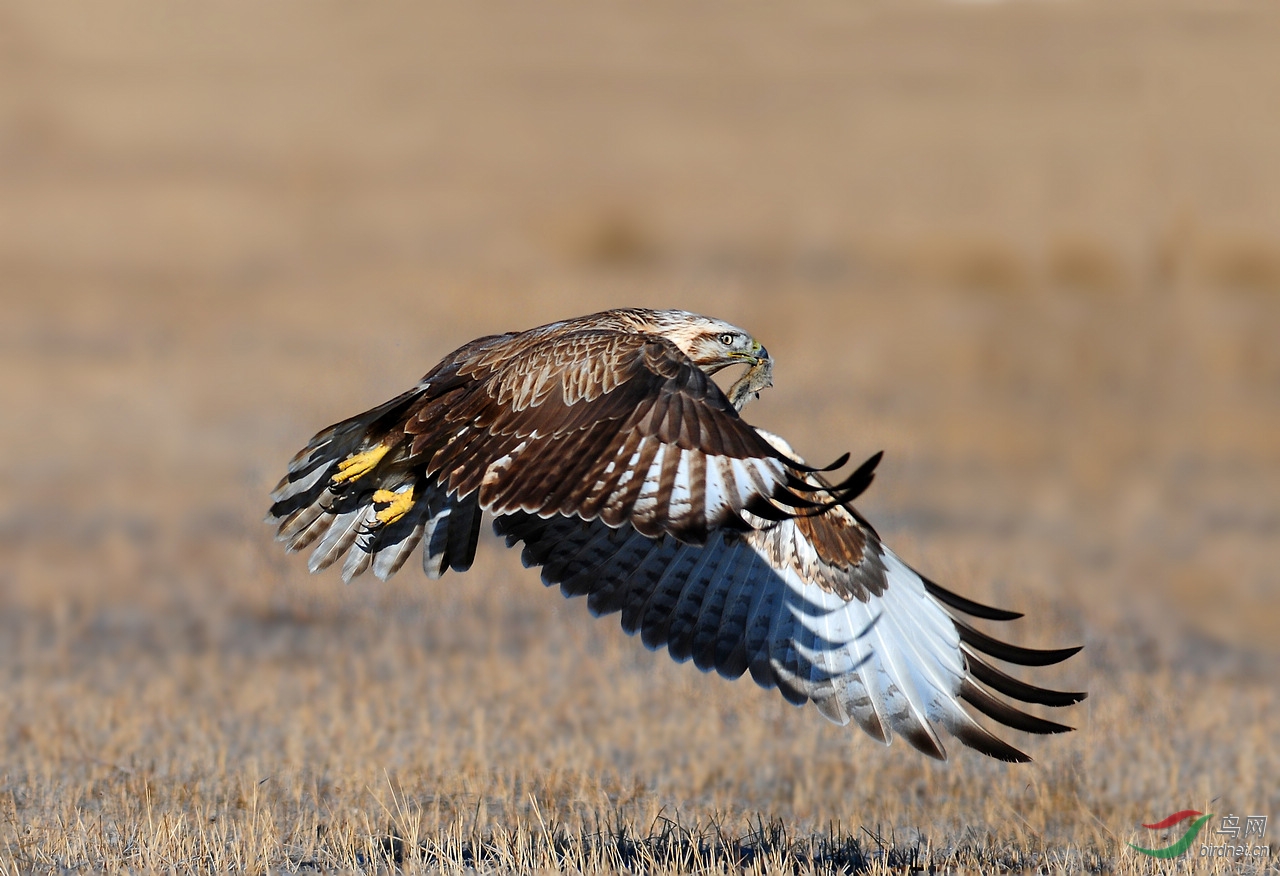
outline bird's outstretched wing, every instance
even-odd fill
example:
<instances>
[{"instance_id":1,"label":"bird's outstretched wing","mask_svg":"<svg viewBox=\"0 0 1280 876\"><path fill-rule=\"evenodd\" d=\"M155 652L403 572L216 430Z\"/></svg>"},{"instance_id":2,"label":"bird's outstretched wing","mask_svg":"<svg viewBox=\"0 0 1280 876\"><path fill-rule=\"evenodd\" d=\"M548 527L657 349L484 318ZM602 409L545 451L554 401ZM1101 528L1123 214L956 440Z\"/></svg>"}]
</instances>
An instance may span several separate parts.
<instances>
[{"instance_id":1,"label":"bird's outstretched wing","mask_svg":"<svg viewBox=\"0 0 1280 876\"><path fill-rule=\"evenodd\" d=\"M852 720L885 744L897 733L922 752L939 759L947 757L936 728L941 727L967 745L1002 761L1024 761L1030 758L983 727L969 712L970 707L1009 727L1034 733L1059 733L1072 728L1028 714L996 696L1054 707L1077 703L1086 695L1026 685L992 666L983 655L1022 665L1046 665L1066 659L1080 649L1040 651L1009 645L976 631L960 615L1007 621L1020 615L969 601L920 576L881 543L873 528L845 502L820 514L794 516L780 521L758 520L750 531L717 530L701 545L683 543L667 534L649 536L630 526L611 527L600 521L516 512L495 519L495 529L511 545L522 541L524 563L541 567L545 584L558 584L567 596L585 595L594 615L621 612L622 627L654 650L665 646L673 658L733 679L748 671L756 682L798 704L812 700L823 715L840 725ZM863 486L871 480L864 465Z\"/></svg>"},{"instance_id":2,"label":"bird's outstretched wing","mask_svg":"<svg viewBox=\"0 0 1280 876\"><path fill-rule=\"evenodd\" d=\"M344 558L343 577L349 579L371 567L383 579L396 571L419 543L424 541L423 564L429 576L468 568L473 561L482 509L498 514L561 515L700 546L721 530L749 530L744 514L774 521L836 501L851 484L822 485L807 478L814 470L779 452L742 419L717 385L670 341L661 336L555 325L522 333L481 338L455 351L407 393L377 408L322 431L295 457L273 494L268 518L291 551L317 543L308 563L313 572Z\"/></svg>"}]
</instances>

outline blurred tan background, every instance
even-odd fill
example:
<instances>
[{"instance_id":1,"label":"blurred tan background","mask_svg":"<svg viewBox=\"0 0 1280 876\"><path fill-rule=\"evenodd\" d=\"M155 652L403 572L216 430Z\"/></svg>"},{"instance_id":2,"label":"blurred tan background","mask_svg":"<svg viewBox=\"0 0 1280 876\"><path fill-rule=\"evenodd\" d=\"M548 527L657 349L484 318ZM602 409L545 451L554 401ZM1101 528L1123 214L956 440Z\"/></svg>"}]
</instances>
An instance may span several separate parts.
<instances>
[{"instance_id":1,"label":"blurred tan background","mask_svg":"<svg viewBox=\"0 0 1280 876\"><path fill-rule=\"evenodd\" d=\"M0 7L0 647L12 696L24 678L123 677L137 670L136 648L164 664L173 649L238 647L236 617L290 618L323 602L354 624L390 624L377 605L460 612L487 581L507 581L566 629L582 619L486 536L475 572L432 584L411 567L389 585L308 578L302 558L282 556L259 521L285 461L314 431L406 388L442 355L472 337L617 305L680 306L737 322L766 343L778 362L776 385L747 417L788 437L809 459L888 452L862 508L897 550L943 584L1032 614L1018 635L1031 645L1086 643L1085 654L1056 677L1106 702L1111 671L1161 672L1178 691L1268 690L1280 673L1280 37L1280 11L1265 3L1178 1L950 5L920 2L787 6L647 4L642 7L257 5L39 4ZM1226 704L1188 745L1229 748L1241 722L1260 730L1277 717L1272 705L1240 717ZM501 622L476 632L500 642Z\"/></svg>"}]
</instances>

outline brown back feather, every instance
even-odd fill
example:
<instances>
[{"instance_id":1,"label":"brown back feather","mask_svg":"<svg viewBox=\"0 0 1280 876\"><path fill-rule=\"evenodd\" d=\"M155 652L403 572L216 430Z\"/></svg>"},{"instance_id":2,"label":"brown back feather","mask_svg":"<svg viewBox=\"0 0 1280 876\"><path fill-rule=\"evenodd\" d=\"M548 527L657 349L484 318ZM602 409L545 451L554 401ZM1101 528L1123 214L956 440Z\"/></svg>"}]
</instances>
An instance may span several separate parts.
<instances>
[{"instance_id":1,"label":"brown back feather","mask_svg":"<svg viewBox=\"0 0 1280 876\"><path fill-rule=\"evenodd\" d=\"M518 510L591 516L601 513L615 523L627 518L641 494L645 473L664 446L667 450L657 474L657 505L638 525L648 532L667 531L700 542L711 527L735 524L723 518L746 504L735 496L730 508L717 509L717 519L707 519L698 505L678 520L668 517L666 505L675 490L679 462L704 480L689 486L690 496L704 504L707 457L768 461L780 471L777 484L751 467L749 482L766 498L781 486L781 456L739 417L720 388L671 342L659 336L577 327L550 326L515 335L489 337L460 349L423 380L424 391L402 421L407 453L401 460L461 497L480 490L480 504L496 513ZM511 465L490 466L512 456ZM621 483L628 469L634 470L629 482Z\"/></svg>"}]
</instances>

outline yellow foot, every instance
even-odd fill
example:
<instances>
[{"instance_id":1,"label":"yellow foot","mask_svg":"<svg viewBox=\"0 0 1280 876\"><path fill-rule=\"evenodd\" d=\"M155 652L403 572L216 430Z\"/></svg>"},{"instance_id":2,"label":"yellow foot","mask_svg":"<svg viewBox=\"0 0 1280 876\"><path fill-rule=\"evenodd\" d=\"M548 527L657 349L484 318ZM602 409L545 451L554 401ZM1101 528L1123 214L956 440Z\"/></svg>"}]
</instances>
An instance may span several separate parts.
<instances>
[{"instance_id":1,"label":"yellow foot","mask_svg":"<svg viewBox=\"0 0 1280 876\"><path fill-rule=\"evenodd\" d=\"M390 525L403 517L414 504L414 490L411 486L402 492L395 492L387 490L379 490L374 493L372 498L375 505L381 505L385 503L388 506L377 511L375 518L381 525Z\"/></svg>"},{"instance_id":2,"label":"yellow foot","mask_svg":"<svg viewBox=\"0 0 1280 876\"><path fill-rule=\"evenodd\" d=\"M353 481L364 475L374 468L391 449L387 444L380 444L364 452L355 454L340 462L338 466L338 472L332 476L331 482L337 484Z\"/></svg>"}]
</instances>

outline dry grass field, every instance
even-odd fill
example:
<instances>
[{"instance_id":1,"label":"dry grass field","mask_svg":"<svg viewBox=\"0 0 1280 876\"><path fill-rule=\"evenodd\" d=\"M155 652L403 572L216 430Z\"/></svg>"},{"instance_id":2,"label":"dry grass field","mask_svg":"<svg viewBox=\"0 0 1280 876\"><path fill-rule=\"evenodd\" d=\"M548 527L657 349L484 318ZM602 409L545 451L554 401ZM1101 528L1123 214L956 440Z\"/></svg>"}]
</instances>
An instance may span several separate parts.
<instances>
[{"instance_id":1,"label":"dry grass field","mask_svg":"<svg viewBox=\"0 0 1280 876\"><path fill-rule=\"evenodd\" d=\"M544 6L31 4L0 9L0 875L55 871L775 871L1252 872L1280 859L1280 119L1280 11L1261 2L831 3L790 9L729 4L553 9ZM1027 612L1011 634L1027 646L1086 645L1081 655L1035 678L1091 696L1063 716L1077 733L1012 740L1036 757L1028 766L997 764L954 744L946 764L833 725L771 693L677 666L551 590L487 533L471 572L430 582L412 565L387 584L310 575L260 521L286 460L316 430L405 389L442 355L471 337L623 304L688 307L747 326L777 358L776 387L747 413L812 459L888 452L861 509L908 561L961 594ZM1265 863L1147 860L1126 846L1166 842L1138 826L1182 809L1270 816Z\"/></svg>"}]
</instances>

